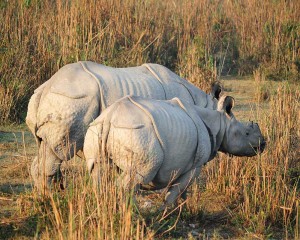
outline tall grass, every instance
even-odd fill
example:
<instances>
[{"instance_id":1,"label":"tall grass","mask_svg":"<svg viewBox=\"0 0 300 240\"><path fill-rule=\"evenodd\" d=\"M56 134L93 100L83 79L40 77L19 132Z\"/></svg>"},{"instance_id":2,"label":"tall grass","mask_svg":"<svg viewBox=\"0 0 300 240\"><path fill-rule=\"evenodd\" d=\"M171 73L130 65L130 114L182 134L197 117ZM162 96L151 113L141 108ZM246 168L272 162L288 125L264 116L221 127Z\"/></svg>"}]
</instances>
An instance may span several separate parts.
<instances>
[{"instance_id":1,"label":"tall grass","mask_svg":"<svg viewBox=\"0 0 300 240\"><path fill-rule=\"evenodd\" d=\"M299 89L281 84L276 91L270 98L270 108L264 112L261 109L257 114L257 118L260 124L262 131L266 136L268 142L266 151L262 154L254 158L232 158L222 155L215 161L211 162L205 171L207 177L206 188L224 194L229 197L234 204L233 215L235 216L231 221L241 225L254 235L261 236L266 236L279 237L274 232L274 228L283 229L280 236L289 239L293 236L297 239L299 238L299 203L300 197L299 192L300 180L299 175L300 165L299 160L300 152L299 139L300 135L299 116L299 103L300 93Z\"/></svg>"},{"instance_id":2,"label":"tall grass","mask_svg":"<svg viewBox=\"0 0 300 240\"><path fill-rule=\"evenodd\" d=\"M179 212L180 216L174 213L164 218L157 210L160 205L162 196L151 197L152 193L146 192L136 196L134 191L120 188L115 182L119 177L115 167L105 162L101 162L101 183L98 191L93 187L90 178L85 169L85 165L71 161L67 163L65 173L69 184L66 190L62 192L55 191L45 198L41 199L38 195L30 193L30 196L21 196L19 206L21 216L37 216L35 235L41 239L142 239L182 237L188 236L187 230L191 232L190 223L194 223L196 232L203 231L203 226L208 215L203 214L207 194L213 195L214 199L210 204L221 204L228 214L220 213L211 223L220 221L219 217L230 228L242 229L236 237L288 239L299 239L300 217L299 207L300 193L300 164L299 160L300 152L299 140L300 136L299 113L300 90L291 85L282 82L270 95L268 110L257 108L256 117L261 129L267 140L267 147L264 153L252 158L231 157L220 153L218 157L202 169L202 178L189 188L188 200L185 210ZM176 225L180 221L179 228L186 232L176 232ZM134 194L138 200L137 205L133 199ZM216 233L216 240L223 237ZM218 203L217 198L222 199L223 203ZM148 203L148 207L143 208L144 203Z\"/></svg>"},{"instance_id":3,"label":"tall grass","mask_svg":"<svg viewBox=\"0 0 300 240\"><path fill-rule=\"evenodd\" d=\"M274 75L287 77L291 74L298 75L300 63L299 55L300 15L300 1L250 1L246 0L234 1L208 1L204 0L186 1L168 1L100 0L66 1L14 0L0 2L0 82L0 122L23 120L29 96L35 88L47 79L62 66L68 63L80 60L91 60L117 67L137 65L146 62L162 63L204 89L208 88L208 82L221 73L251 73L257 66L261 65Z\"/></svg>"},{"instance_id":4,"label":"tall grass","mask_svg":"<svg viewBox=\"0 0 300 240\"><path fill-rule=\"evenodd\" d=\"M63 191L55 188L42 195L35 191L22 195L19 199L18 208L21 214L25 219L35 215L36 221L32 234L38 239L146 239L153 239L156 237L160 237L174 229L180 216L181 208L178 214L177 208L162 212L158 210L159 205L162 204L162 197L156 194L149 204L157 204L146 208L142 206L149 198L143 193L137 195L132 186L127 188L123 187L117 167L110 162L105 160L101 161L100 178L100 184L96 186L93 184L91 176L87 172L84 164L77 162L73 160L69 162L64 162L64 175L67 179L67 188Z\"/></svg>"},{"instance_id":5,"label":"tall grass","mask_svg":"<svg viewBox=\"0 0 300 240\"><path fill-rule=\"evenodd\" d=\"M69 185L64 192L54 190L46 195L40 196L35 192L25 202L29 200L34 200L34 210L30 209L24 209L39 216L37 222L37 229L35 229L35 236L39 239L149 239L154 234L150 231L146 231L146 224L137 211L133 202L133 192L117 186L116 181L118 176L113 168L105 162L102 162L101 169L101 185L97 188L92 186L91 180L82 164L78 164L66 166L68 170L67 176Z\"/></svg>"},{"instance_id":6,"label":"tall grass","mask_svg":"<svg viewBox=\"0 0 300 240\"><path fill-rule=\"evenodd\" d=\"M282 84L273 92L267 92L267 99L260 84L266 85L265 76L271 74L275 77L287 78L292 74L299 75L300 57L299 39L300 1L273 1L206 1L202 0L186 1L169 1L99 0L65 1L13 0L15 1L0 1L0 123L23 120L28 100L34 88L46 80L63 65L80 60L91 60L117 67L138 65L148 61L164 64L202 88L207 90L209 81L222 73L235 73L246 74L256 70L254 74L258 88L257 97L258 103L268 100L268 111L258 110L257 119L268 141L267 149L263 154L254 158L232 158L221 154L204 168L205 182L201 188L194 184L190 193L186 211L187 218L199 214L203 208L199 202L203 189L225 195L230 201L230 213L229 222L258 237L292 238L299 239L299 151L300 147L299 104L300 94L299 90ZM33 213L38 215L37 237L48 239L88 238L143 239L152 238L158 229L144 219L148 217L137 213L131 200L133 194L122 191L117 191L112 176L104 173L102 189L97 195L84 171L79 173L70 173L74 180L64 193L54 193L48 198L35 204ZM20 204L19 209L24 213L24 209L25 204ZM34 195L32 200L38 200L38 196ZM23 199L21 203L28 203L27 199Z\"/></svg>"}]
</instances>

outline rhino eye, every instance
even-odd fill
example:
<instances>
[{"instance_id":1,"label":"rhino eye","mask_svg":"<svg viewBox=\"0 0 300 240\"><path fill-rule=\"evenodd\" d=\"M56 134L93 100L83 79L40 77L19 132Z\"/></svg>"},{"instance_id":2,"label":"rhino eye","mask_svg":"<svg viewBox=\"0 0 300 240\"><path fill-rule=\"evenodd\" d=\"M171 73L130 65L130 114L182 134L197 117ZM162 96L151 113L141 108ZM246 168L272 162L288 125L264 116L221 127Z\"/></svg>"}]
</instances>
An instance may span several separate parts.
<instances>
[{"instance_id":1,"label":"rhino eye","mask_svg":"<svg viewBox=\"0 0 300 240\"><path fill-rule=\"evenodd\" d=\"M249 136L249 132L246 132L246 136Z\"/></svg>"}]
</instances>

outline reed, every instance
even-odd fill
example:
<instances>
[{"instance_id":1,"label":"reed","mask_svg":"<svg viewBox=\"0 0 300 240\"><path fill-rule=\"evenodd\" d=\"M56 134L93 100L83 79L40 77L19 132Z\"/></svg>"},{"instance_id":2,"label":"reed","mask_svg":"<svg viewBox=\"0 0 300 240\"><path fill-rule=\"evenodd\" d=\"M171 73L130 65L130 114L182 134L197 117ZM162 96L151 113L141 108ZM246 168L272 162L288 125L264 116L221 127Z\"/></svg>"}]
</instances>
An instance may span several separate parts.
<instances>
[{"instance_id":1,"label":"reed","mask_svg":"<svg viewBox=\"0 0 300 240\"><path fill-rule=\"evenodd\" d=\"M117 67L138 65L147 62L160 63L170 68L204 89L209 88L209 82L222 74L232 73L249 74L259 66L265 68L268 76L272 75L278 79L299 76L299 35L300 5L299 1L250 1L246 0L234 1L208 1L204 0L186 1L170 1L160 2L153 0L146 1L120 0L102 0L64 1L14 0L12 1L1 1L0 6L0 107L1 123L12 121L22 121L28 100L34 88L51 77L60 67L68 63L81 60L90 60Z\"/></svg>"},{"instance_id":2,"label":"reed","mask_svg":"<svg viewBox=\"0 0 300 240\"><path fill-rule=\"evenodd\" d=\"M19 213L21 217L36 216L37 220L35 235L42 239L82 239L89 238L112 239L144 239L181 237L189 235L176 232L176 228L187 229L191 222L201 230L207 218L213 215L206 209L206 204L221 204L214 207L228 211L213 218L213 222L223 221L229 226L245 230L240 237L261 238L299 239L299 168L299 145L300 129L298 124L300 91L293 85L281 83L270 96L268 109L257 108L256 118L267 140L267 147L264 153L252 158L243 158L231 157L220 153L218 157L202 169L201 177L189 189L188 198L185 209L180 209L174 212L170 211L164 216L158 210L163 196L158 193L144 192L137 194L132 190L120 188L116 182L120 175L115 167L105 161L101 163L101 180L98 190L92 185L90 176L86 171L85 162L74 160L64 163L64 174L68 181L67 189L62 192L55 190L49 196L42 198L37 194L29 192L17 196ZM216 239L222 238L222 234L215 231ZM28 179L28 174L24 174L24 178Z\"/></svg>"},{"instance_id":3,"label":"reed","mask_svg":"<svg viewBox=\"0 0 300 240\"><path fill-rule=\"evenodd\" d=\"M285 238L288 239L299 236L299 146L299 138L300 134L299 121L299 105L298 101L300 96L299 88L293 89L296 86L291 86L284 84L280 84L274 93L270 98L270 108L264 111L260 110L257 113L257 118L263 133L266 135L268 146L264 153L254 158L240 158L230 157L220 154L219 159L213 161L205 168L206 182L206 188L212 191L224 194L231 200L234 206L233 210L235 217L231 221L241 225L246 228L250 232L259 236L270 236L275 233L271 230L277 227L283 229Z\"/></svg>"},{"instance_id":4,"label":"reed","mask_svg":"<svg viewBox=\"0 0 300 240\"><path fill-rule=\"evenodd\" d=\"M112 166L104 162L101 164L101 183L98 188L93 186L90 178L82 164L67 163L65 167L68 171L66 176L69 184L67 188L64 192L54 190L46 195L41 196L34 192L27 201L34 201L34 208L33 212L38 215L38 224L40 227L36 231L35 235L40 239L149 239L152 235L151 231L146 231L146 225L144 219L139 215L133 202L133 191L123 189L117 186L116 180L118 176ZM26 211L33 211L28 209Z\"/></svg>"},{"instance_id":5,"label":"reed","mask_svg":"<svg viewBox=\"0 0 300 240\"><path fill-rule=\"evenodd\" d=\"M185 1L170 1L98 0L66 1L12 0L14 1L0 1L0 123L19 122L24 119L29 98L36 87L48 79L62 66L68 63L81 60L90 60L116 67L132 66L148 62L153 62L163 64L203 89L208 90L210 82L222 74L248 74L254 72L257 105L267 104L266 110L258 108L255 117L268 141L267 148L263 154L251 159L231 157L221 154L203 169L201 183L191 187L184 217L186 221L195 219L195 216L202 216L204 207L200 201L210 192L225 199L224 203L228 212L227 223L243 229L252 237L265 238L270 237L292 239L299 239L299 154L300 145L299 106L300 92L296 84L279 83L275 91L269 91L268 78L272 77L281 80L292 78L298 82L300 69L299 23L300 19L300 1L250 1L246 0L234 1L207 1L203 0ZM43 239L94 239L150 239L161 235L177 224L177 216L161 222L162 225L172 223L161 231L158 223L153 221L158 212L137 212L131 199L134 192L118 190L114 180L115 176L105 165L100 194L96 193L83 167L69 173L70 184L65 192L54 192L44 200L31 192L18 195L17 208L21 217L28 216L35 218L36 236Z\"/></svg>"}]
</instances>

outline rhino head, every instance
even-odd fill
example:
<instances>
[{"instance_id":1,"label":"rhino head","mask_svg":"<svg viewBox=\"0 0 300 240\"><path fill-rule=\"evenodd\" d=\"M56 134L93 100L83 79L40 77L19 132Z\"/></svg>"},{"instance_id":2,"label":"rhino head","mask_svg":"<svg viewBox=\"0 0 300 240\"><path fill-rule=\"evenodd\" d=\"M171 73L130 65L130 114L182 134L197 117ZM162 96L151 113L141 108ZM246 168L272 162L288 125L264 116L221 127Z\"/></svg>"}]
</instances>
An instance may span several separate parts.
<instances>
[{"instance_id":1,"label":"rhino head","mask_svg":"<svg viewBox=\"0 0 300 240\"><path fill-rule=\"evenodd\" d=\"M231 111L234 105L234 99L229 96L222 96L218 104L218 111L224 111L226 125L225 130L224 137L219 150L223 152L231 154L237 156L254 156L264 151L266 144L266 142L262 134L258 124L253 122L243 123L237 120Z\"/></svg>"}]
</instances>

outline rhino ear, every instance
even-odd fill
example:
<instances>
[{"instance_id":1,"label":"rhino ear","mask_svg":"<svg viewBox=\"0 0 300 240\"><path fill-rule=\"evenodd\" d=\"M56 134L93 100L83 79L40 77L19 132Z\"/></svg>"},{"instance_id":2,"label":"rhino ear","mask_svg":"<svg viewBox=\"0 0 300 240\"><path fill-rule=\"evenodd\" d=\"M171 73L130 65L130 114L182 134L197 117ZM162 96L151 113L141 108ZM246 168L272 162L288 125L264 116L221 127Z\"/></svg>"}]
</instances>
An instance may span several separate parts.
<instances>
[{"instance_id":1,"label":"rhino ear","mask_svg":"<svg viewBox=\"0 0 300 240\"><path fill-rule=\"evenodd\" d=\"M235 102L234 98L230 96L222 96L219 101L218 104L218 109L219 111L224 110L228 115L232 115L232 112L231 111L234 106L234 102Z\"/></svg>"},{"instance_id":2,"label":"rhino ear","mask_svg":"<svg viewBox=\"0 0 300 240\"><path fill-rule=\"evenodd\" d=\"M217 82L212 83L211 88L211 95L217 99L218 100L219 100L221 92L222 92L222 87L220 82L216 81Z\"/></svg>"}]
</instances>

